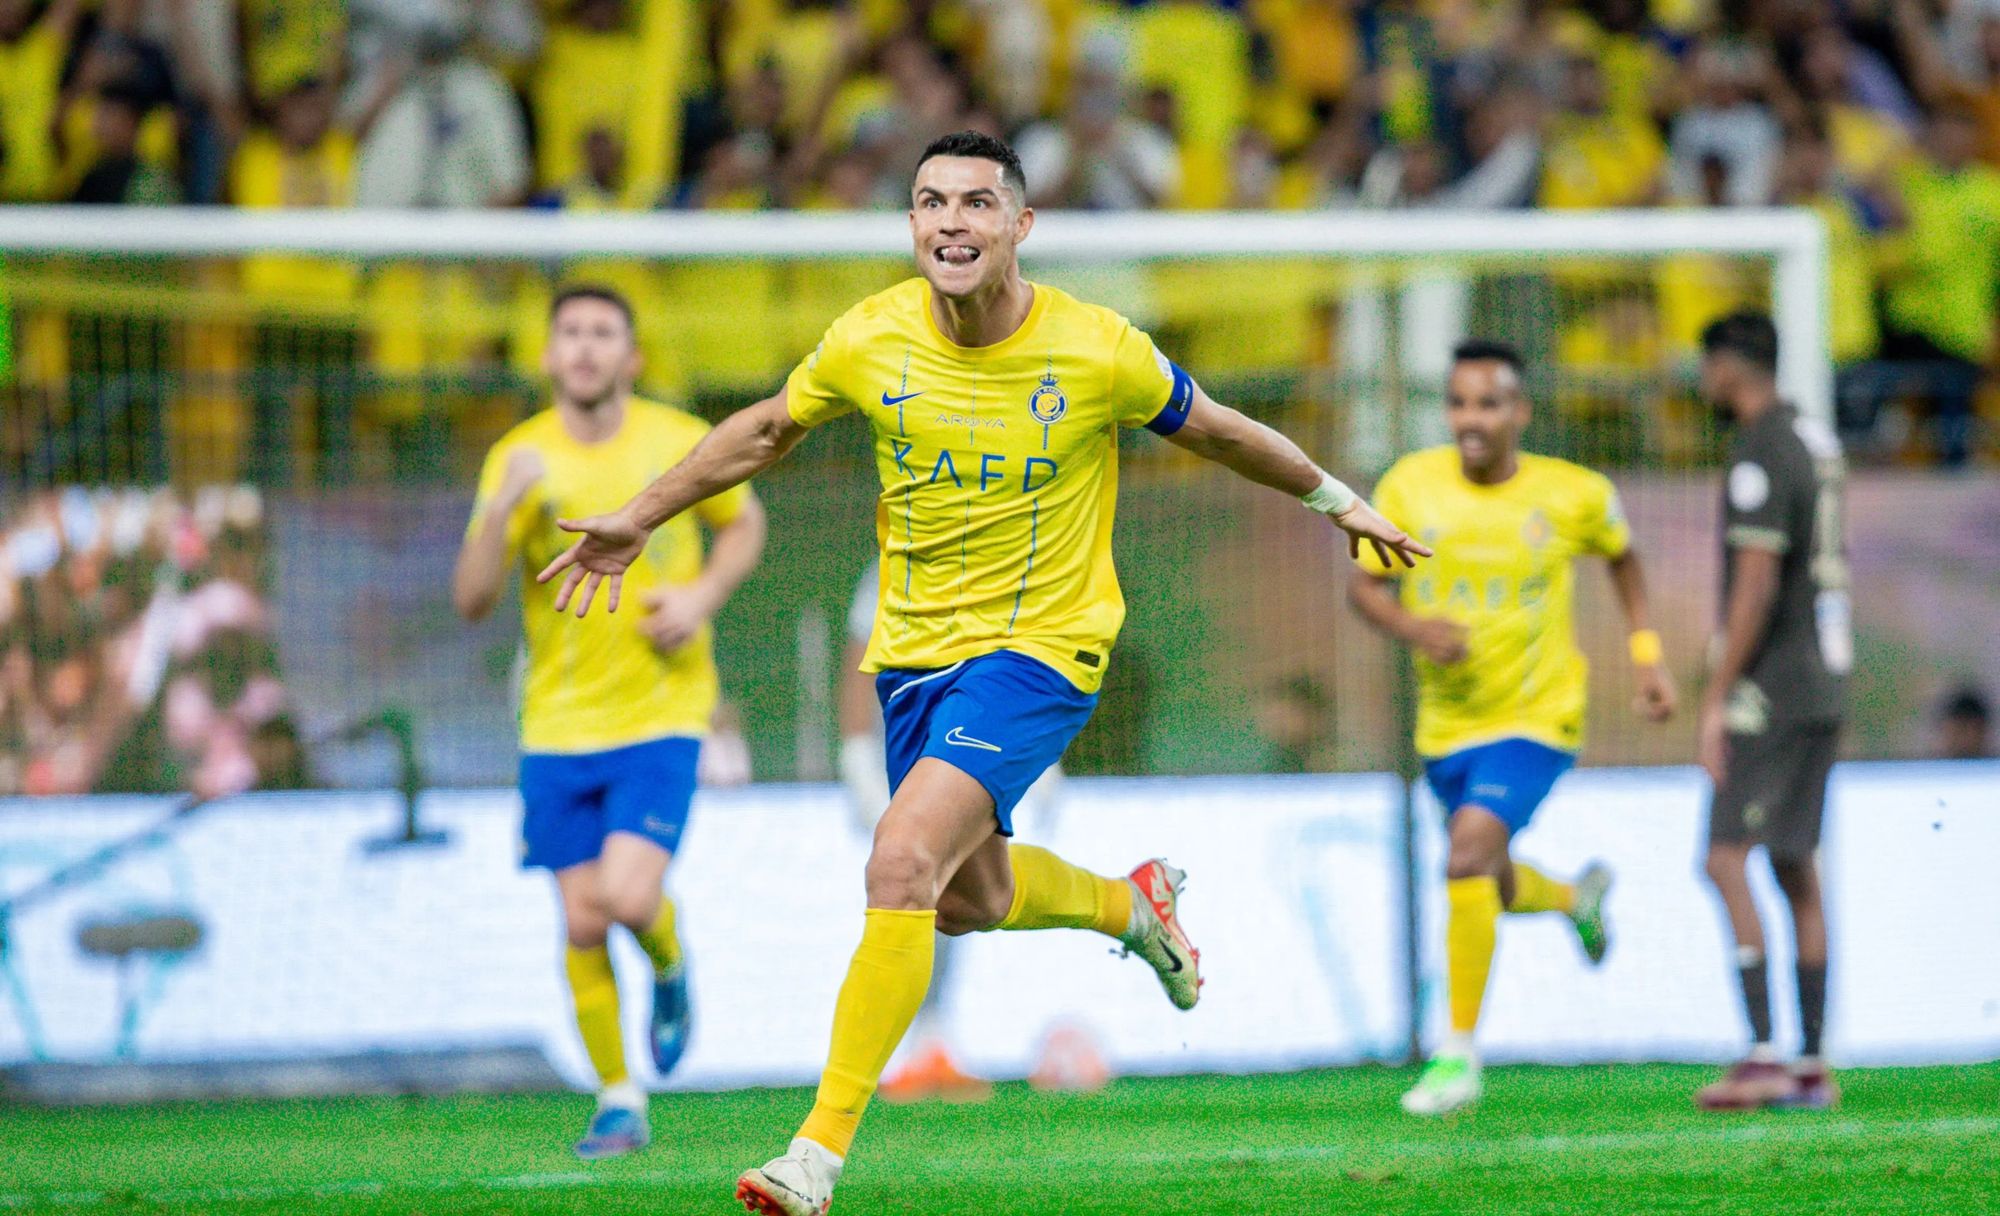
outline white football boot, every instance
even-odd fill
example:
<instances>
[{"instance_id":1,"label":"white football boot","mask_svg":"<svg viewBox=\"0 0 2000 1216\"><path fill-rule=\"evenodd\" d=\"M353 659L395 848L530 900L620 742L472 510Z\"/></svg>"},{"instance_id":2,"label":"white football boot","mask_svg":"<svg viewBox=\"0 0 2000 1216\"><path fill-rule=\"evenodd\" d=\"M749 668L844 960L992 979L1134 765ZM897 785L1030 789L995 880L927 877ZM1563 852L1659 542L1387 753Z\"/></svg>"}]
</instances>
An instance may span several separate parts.
<instances>
[{"instance_id":1,"label":"white football boot","mask_svg":"<svg viewBox=\"0 0 2000 1216\"><path fill-rule=\"evenodd\" d=\"M1177 900L1186 875L1159 859L1152 859L1133 869L1126 879L1133 887L1132 918L1127 931L1120 939L1129 954L1136 954L1154 968L1169 998L1178 1009L1189 1010L1198 1002L1201 979L1199 973L1199 951L1192 946L1177 918Z\"/></svg>"},{"instance_id":2,"label":"white football boot","mask_svg":"<svg viewBox=\"0 0 2000 1216\"><path fill-rule=\"evenodd\" d=\"M1474 1053L1440 1053L1431 1060L1417 1082L1401 1099L1402 1110L1413 1115L1431 1117L1447 1115L1471 1106L1479 1100L1483 1091L1480 1062Z\"/></svg>"},{"instance_id":3,"label":"white football boot","mask_svg":"<svg viewBox=\"0 0 2000 1216\"><path fill-rule=\"evenodd\" d=\"M736 1196L748 1211L763 1216L826 1216L844 1160L815 1141L799 1138L793 1140L786 1155L769 1162L761 1168L748 1170L738 1178Z\"/></svg>"}]
</instances>

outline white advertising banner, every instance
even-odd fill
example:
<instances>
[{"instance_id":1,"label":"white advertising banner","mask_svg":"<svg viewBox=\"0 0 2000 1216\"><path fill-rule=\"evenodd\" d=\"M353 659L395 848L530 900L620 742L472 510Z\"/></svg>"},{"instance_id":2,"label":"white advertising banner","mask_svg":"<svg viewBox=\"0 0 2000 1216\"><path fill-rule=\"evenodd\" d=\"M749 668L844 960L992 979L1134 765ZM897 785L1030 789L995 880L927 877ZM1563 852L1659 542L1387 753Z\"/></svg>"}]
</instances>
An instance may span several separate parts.
<instances>
[{"instance_id":1,"label":"white advertising banner","mask_svg":"<svg viewBox=\"0 0 2000 1216\"><path fill-rule=\"evenodd\" d=\"M318 793L246 797L199 812L159 843L11 918L0 976L0 1061L285 1057L390 1049L534 1043L574 1082L588 1077L559 975L560 934L547 877L516 867L518 800L508 790L427 794L421 816L446 842L384 851L367 847L397 824L400 805L388 794ZM1147 969L1087 933L987 934L961 940L943 997L944 1026L973 1066L996 1077L1025 1075L1052 1026L1084 1027L1120 1071L1250 1070L1399 1057L1405 1029L1399 784L1388 775L1070 781L1058 808L1022 823L1022 837L1104 872L1162 854L1190 872L1183 910L1209 980L1197 1011L1173 1011ZM1492 1059L1725 1059L1743 1044L1738 1001L1720 913L1698 877L1705 785L1692 770L1585 771L1566 777L1516 852L1560 875L1597 856L1614 866L1614 950L1601 970L1587 967L1559 917L1520 918L1504 925L1482 1039ZM2000 849L2000 765L1845 765L1837 772L1825 854L1834 938L1830 1051L1847 1063L1983 1059L2000 1053L2000 889L1988 872ZM703 794L671 877L690 954L698 1024L677 1087L810 1081L822 1062L832 1001L860 927L864 841L835 786L776 786ZM0 802L0 896L161 815L164 800L102 798ZM174 960L141 955L126 968L79 950L78 930L91 922L149 912L184 912L204 926L200 947ZM1771 948L1781 1035L1789 1032L1789 955L1780 929ZM628 941L619 958L629 995L643 992L643 963ZM1441 936L1439 883L1424 886L1428 942ZM1425 1021L1435 1030L1442 1001L1433 949ZM1426 875L1438 874L1436 831L1425 832ZM635 1045L644 1001L627 1002Z\"/></svg>"}]
</instances>

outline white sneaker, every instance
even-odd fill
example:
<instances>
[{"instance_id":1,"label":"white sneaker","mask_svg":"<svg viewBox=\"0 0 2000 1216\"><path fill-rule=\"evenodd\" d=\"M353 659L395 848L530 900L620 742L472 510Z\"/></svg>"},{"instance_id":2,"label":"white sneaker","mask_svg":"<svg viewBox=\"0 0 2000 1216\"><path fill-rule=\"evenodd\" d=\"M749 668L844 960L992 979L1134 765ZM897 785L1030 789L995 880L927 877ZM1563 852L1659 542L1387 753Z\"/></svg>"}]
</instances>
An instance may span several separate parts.
<instances>
[{"instance_id":1,"label":"white sneaker","mask_svg":"<svg viewBox=\"0 0 2000 1216\"><path fill-rule=\"evenodd\" d=\"M1478 1101L1482 1094L1481 1069L1476 1057L1465 1055L1441 1055L1431 1060L1414 1087L1402 1096L1401 1105L1406 1113L1422 1116L1442 1116L1468 1107Z\"/></svg>"},{"instance_id":2,"label":"white sneaker","mask_svg":"<svg viewBox=\"0 0 2000 1216\"><path fill-rule=\"evenodd\" d=\"M1181 1010L1192 1009L1200 997L1199 952L1190 943L1176 916L1177 899L1186 875L1157 858L1138 865L1126 878L1133 888L1132 921L1122 941L1128 953L1136 954L1156 969L1162 985L1173 1004Z\"/></svg>"},{"instance_id":3,"label":"white sneaker","mask_svg":"<svg viewBox=\"0 0 2000 1216\"><path fill-rule=\"evenodd\" d=\"M748 1211L766 1216L825 1216L830 1207L832 1193L843 1166L844 1160L813 1140L799 1138L792 1141L787 1154L768 1163L761 1168L748 1170L738 1178L736 1196Z\"/></svg>"}]
</instances>

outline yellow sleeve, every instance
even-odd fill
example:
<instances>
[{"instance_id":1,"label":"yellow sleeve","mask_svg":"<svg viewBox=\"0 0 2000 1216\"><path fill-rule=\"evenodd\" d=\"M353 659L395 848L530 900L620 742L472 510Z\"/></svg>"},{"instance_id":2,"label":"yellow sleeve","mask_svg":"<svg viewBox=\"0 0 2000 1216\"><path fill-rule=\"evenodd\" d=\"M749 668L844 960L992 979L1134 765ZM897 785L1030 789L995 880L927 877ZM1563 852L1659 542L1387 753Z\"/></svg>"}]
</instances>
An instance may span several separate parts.
<instances>
[{"instance_id":1,"label":"yellow sleeve","mask_svg":"<svg viewBox=\"0 0 2000 1216\"><path fill-rule=\"evenodd\" d=\"M850 315L843 315L829 326L817 347L792 372L786 381L787 409L794 421L805 427L815 427L857 409L856 403L843 387L850 379Z\"/></svg>"},{"instance_id":2,"label":"yellow sleeve","mask_svg":"<svg viewBox=\"0 0 2000 1216\"><path fill-rule=\"evenodd\" d=\"M1369 499L1370 504L1387 519L1406 529L1410 526L1404 509L1407 499L1405 487L1408 475L1402 462L1398 462L1383 475ZM1383 561L1372 544L1360 544L1356 563L1364 573L1375 576L1394 576L1401 572L1401 566ZM1344 541L1344 537L1337 533L1335 539Z\"/></svg>"},{"instance_id":3,"label":"yellow sleeve","mask_svg":"<svg viewBox=\"0 0 2000 1216\"><path fill-rule=\"evenodd\" d=\"M1148 335L1121 317L1114 347L1109 395L1115 420L1124 427L1143 426L1163 436L1173 434L1184 424L1192 405L1194 384L1190 376L1160 353Z\"/></svg>"},{"instance_id":4,"label":"yellow sleeve","mask_svg":"<svg viewBox=\"0 0 2000 1216\"><path fill-rule=\"evenodd\" d=\"M488 507L503 485L508 462L516 446L504 438L489 450L481 469L474 505L465 533L469 538L482 526ZM506 524L506 544L510 560L518 553L532 516L531 501L535 496L533 490L514 509Z\"/></svg>"},{"instance_id":5,"label":"yellow sleeve","mask_svg":"<svg viewBox=\"0 0 2000 1216\"><path fill-rule=\"evenodd\" d=\"M1583 515L1582 551L1611 559L1623 556L1630 548L1631 534L1617 490L1609 478L1593 473L1586 490L1586 508Z\"/></svg>"}]
</instances>

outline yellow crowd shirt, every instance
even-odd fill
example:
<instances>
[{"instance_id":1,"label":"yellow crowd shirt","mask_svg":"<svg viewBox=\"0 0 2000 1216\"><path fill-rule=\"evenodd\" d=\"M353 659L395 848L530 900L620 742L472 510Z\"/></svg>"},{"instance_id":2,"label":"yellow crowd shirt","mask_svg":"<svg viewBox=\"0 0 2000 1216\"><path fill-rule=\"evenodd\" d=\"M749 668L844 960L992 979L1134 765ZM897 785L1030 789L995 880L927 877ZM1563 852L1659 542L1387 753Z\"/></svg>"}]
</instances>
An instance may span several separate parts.
<instances>
[{"instance_id":1,"label":"yellow crowd shirt","mask_svg":"<svg viewBox=\"0 0 2000 1216\"><path fill-rule=\"evenodd\" d=\"M937 329L926 281L913 278L863 301L837 320L787 382L788 409L799 424L813 426L858 410L871 425L882 490L876 511L881 560L877 615L863 670L930 669L999 650L1014 650L1050 664L1085 693L1097 691L1125 611L1112 560L1118 427L1143 425L1170 435L1192 406L1193 382L1157 352L1150 338L1120 315L1039 284L1026 321L1005 340L979 349L956 346Z\"/></svg>"},{"instance_id":2,"label":"yellow crowd shirt","mask_svg":"<svg viewBox=\"0 0 2000 1216\"><path fill-rule=\"evenodd\" d=\"M520 707L521 748L530 753L589 753L669 736L706 736L719 693L709 626L671 654L661 654L642 630L648 591L692 583L703 570L704 550L698 522L716 530L737 518L750 497L747 484L719 494L656 529L644 552L624 576L619 612L605 613L601 603L584 619L560 619L553 602L560 580L538 585L533 577L576 539L556 526L555 520L614 511L689 452L710 428L679 409L633 398L617 434L590 444L572 437L552 408L516 425L487 453L469 531L481 528L487 505L500 490L513 453L530 448L541 456L546 472L506 521L508 553L522 573L522 610L526 664Z\"/></svg>"},{"instance_id":3,"label":"yellow crowd shirt","mask_svg":"<svg viewBox=\"0 0 2000 1216\"><path fill-rule=\"evenodd\" d=\"M1442 667L1418 654L1419 704L1416 743L1421 756L1434 758L1506 738L1523 738L1572 752L1581 747L1588 667L1573 638L1573 559L1586 554L1616 559L1630 547L1630 532L1611 481L1602 475L1564 460L1523 453L1516 474L1498 485L1479 485L1464 477L1455 447L1441 446L1406 455L1383 476L1372 501L1381 512L1437 552L1412 571L1391 571L1364 545L1362 567L1373 574L1400 573L1400 601L1414 616L1447 618L1467 628L1467 658Z\"/></svg>"}]
</instances>

